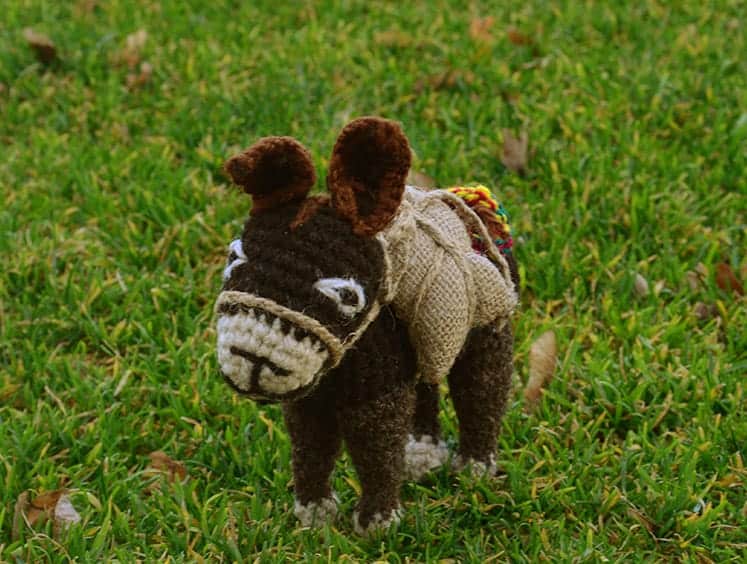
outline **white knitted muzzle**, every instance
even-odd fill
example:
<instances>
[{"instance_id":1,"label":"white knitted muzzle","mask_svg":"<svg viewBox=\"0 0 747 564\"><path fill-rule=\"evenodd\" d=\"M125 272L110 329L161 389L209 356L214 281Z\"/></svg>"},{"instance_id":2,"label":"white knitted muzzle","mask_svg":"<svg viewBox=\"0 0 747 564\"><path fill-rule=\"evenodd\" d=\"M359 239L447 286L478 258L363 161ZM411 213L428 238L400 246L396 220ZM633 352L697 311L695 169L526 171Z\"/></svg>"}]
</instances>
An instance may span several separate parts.
<instances>
[{"instance_id":1,"label":"white knitted muzzle","mask_svg":"<svg viewBox=\"0 0 747 564\"><path fill-rule=\"evenodd\" d=\"M293 397L316 384L324 369L336 365L342 356L342 345L340 340L314 319L284 307L273 301L243 292L222 291L216 303L217 323L217 348L219 365L223 374L237 389L255 399L269 399L276 400Z\"/></svg>"}]
</instances>

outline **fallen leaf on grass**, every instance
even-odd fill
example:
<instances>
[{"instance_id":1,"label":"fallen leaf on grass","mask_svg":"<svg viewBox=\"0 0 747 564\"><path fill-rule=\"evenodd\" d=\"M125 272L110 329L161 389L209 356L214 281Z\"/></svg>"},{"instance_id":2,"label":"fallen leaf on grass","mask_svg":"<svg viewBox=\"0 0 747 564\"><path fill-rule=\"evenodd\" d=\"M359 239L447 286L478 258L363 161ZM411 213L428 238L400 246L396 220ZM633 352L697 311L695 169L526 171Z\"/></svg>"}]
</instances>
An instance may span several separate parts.
<instances>
[{"instance_id":1,"label":"fallen leaf on grass","mask_svg":"<svg viewBox=\"0 0 747 564\"><path fill-rule=\"evenodd\" d=\"M0 388L0 401L4 402L16 393L16 392L21 386L18 384L9 383Z\"/></svg>"},{"instance_id":2,"label":"fallen leaf on grass","mask_svg":"<svg viewBox=\"0 0 747 564\"><path fill-rule=\"evenodd\" d=\"M657 533L658 527L654 522L643 513L637 509L631 506L627 510L628 515L636 520L655 538Z\"/></svg>"},{"instance_id":3,"label":"fallen leaf on grass","mask_svg":"<svg viewBox=\"0 0 747 564\"><path fill-rule=\"evenodd\" d=\"M500 93L502 99L506 102L513 105L517 104L521 100L521 95L519 92L513 91L502 90Z\"/></svg>"},{"instance_id":4,"label":"fallen leaf on grass","mask_svg":"<svg viewBox=\"0 0 747 564\"><path fill-rule=\"evenodd\" d=\"M53 41L47 36L39 33L30 28L26 28L23 33L26 40L29 46L33 51L38 60L45 65L51 64L57 57L57 50Z\"/></svg>"},{"instance_id":5,"label":"fallen leaf on grass","mask_svg":"<svg viewBox=\"0 0 747 564\"><path fill-rule=\"evenodd\" d=\"M527 403L527 407L531 408L535 406L542 394L543 388L551 381L557 361L557 348L556 337L553 331L548 331L543 334L531 345L528 358L529 366L529 377L524 392L524 396Z\"/></svg>"},{"instance_id":6,"label":"fallen leaf on grass","mask_svg":"<svg viewBox=\"0 0 747 564\"><path fill-rule=\"evenodd\" d=\"M745 294L741 283L737 278L729 264L723 262L717 264L715 273L716 283L721 290L729 292L730 291L735 293L741 296Z\"/></svg>"},{"instance_id":7,"label":"fallen leaf on grass","mask_svg":"<svg viewBox=\"0 0 747 564\"><path fill-rule=\"evenodd\" d=\"M72 504L66 490L62 489L41 494L29 502L28 492L24 492L19 496L15 506L12 528L12 539L18 539L24 523L33 529L42 525L51 519L53 520L53 532L56 537L72 524L80 522L80 516Z\"/></svg>"},{"instance_id":8,"label":"fallen leaf on grass","mask_svg":"<svg viewBox=\"0 0 747 564\"><path fill-rule=\"evenodd\" d=\"M646 297L649 293L649 285L647 281L640 273L636 273L634 281L634 290L637 295L641 297Z\"/></svg>"},{"instance_id":9,"label":"fallen leaf on grass","mask_svg":"<svg viewBox=\"0 0 747 564\"><path fill-rule=\"evenodd\" d=\"M695 291L699 288L701 281L700 276L697 272L693 271L686 271L686 277L689 287L691 291Z\"/></svg>"},{"instance_id":10,"label":"fallen leaf on grass","mask_svg":"<svg viewBox=\"0 0 747 564\"><path fill-rule=\"evenodd\" d=\"M138 73L129 73L126 80L128 89L134 90L143 86L149 82L151 78L153 70L152 65L145 61L140 64L140 68Z\"/></svg>"},{"instance_id":11,"label":"fallen leaf on grass","mask_svg":"<svg viewBox=\"0 0 747 564\"><path fill-rule=\"evenodd\" d=\"M397 48L406 48L411 46L414 42L413 36L405 33L399 30L389 30L385 31L379 32L374 35L374 42L382 47Z\"/></svg>"},{"instance_id":12,"label":"fallen leaf on grass","mask_svg":"<svg viewBox=\"0 0 747 564\"><path fill-rule=\"evenodd\" d=\"M421 172L411 169L408 174L406 182L410 185L422 188L436 188L436 181L429 176Z\"/></svg>"},{"instance_id":13,"label":"fallen leaf on grass","mask_svg":"<svg viewBox=\"0 0 747 564\"><path fill-rule=\"evenodd\" d=\"M469 33L472 39L482 42L490 42L493 38L490 31L495 21L495 17L491 16L483 18L475 18L470 21Z\"/></svg>"},{"instance_id":14,"label":"fallen leaf on grass","mask_svg":"<svg viewBox=\"0 0 747 564\"><path fill-rule=\"evenodd\" d=\"M168 483L172 483L176 481L184 481L187 477L187 472L183 463L175 460L162 451L155 451L149 454L150 464L143 473L144 477L149 478L156 476L165 476ZM149 492L160 485L160 480L156 480L145 489Z\"/></svg>"},{"instance_id":15,"label":"fallen leaf on grass","mask_svg":"<svg viewBox=\"0 0 747 564\"><path fill-rule=\"evenodd\" d=\"M125 47L115 55L114 60L116 64L123 64L131 69L135 69L141 61L141 53L147 41L148 35L146 29L140 29L128 35L125 39Z\"/></svg>"},{"instance_id":16,"label":"fallen leaf on grass","mask_svg":"<svg viewBox=\"0 0 747 564\"><path fill-rule=\"evenodd\" d=\"M507 35L508 38L511 43L518 46L526 46L531 45L535 42L530 37L524 34L513 28L508 30Z\"/></svg>"},{"instance_id":17,"label":"fallen leaf on grass","mask_svg":"<svg viewBox=\"0 0 747 564\"><path fill-rule=\"evenodd\" d=\"M85 15L93 13L98 6L98 0L78 0L75 7L75 11L76 15Z\"/></svg>"},{"instance_id":18,"label":"fallen leaf on grass","mask_svg":"<svg viewBox=\"0 0 747 564\"><path fill-rule=\"evenodd\" d=\"M697 302L693 307L693 312L697 319L703 321L707 321L714 318L718 316L718 307L714 304L706 304L702 302Z\"/></svg>"},{"instance_id":19,"label":"fallen leaf on grass","mask_svg":"<svg viewBox=\"0 0 747 564\"><path fill-rule=\"evenodd\" d=\"M527 171L528 159L528 133L524 130L517 139L510 130L503 129L503 145L501 150L500 159L504 166L510 170L520 175L524 175Z\"/></svg>"},{"instance_id":20,"label":"fallen leaf on grass","mask_svg":"<svg viewBox=\"0 0 747 564\"><path fill-rule=\"evenodd\" d=\"M454 87L460 79L467 84L474 82L475 76L473 72L456 69L448 69L446 71L428 76L420 79L414 84L413 89L417 95L428 89L436 91L449 89Z\"/></svg>"}]
</instances>

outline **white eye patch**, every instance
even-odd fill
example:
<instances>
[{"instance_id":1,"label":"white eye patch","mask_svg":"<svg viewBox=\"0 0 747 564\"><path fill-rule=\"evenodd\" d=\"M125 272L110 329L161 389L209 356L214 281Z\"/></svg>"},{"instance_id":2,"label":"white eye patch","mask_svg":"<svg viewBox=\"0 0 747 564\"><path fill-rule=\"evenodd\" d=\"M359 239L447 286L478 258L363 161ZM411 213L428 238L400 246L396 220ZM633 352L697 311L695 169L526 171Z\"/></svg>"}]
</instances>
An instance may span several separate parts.
<instances>
[{"instance_id":1,"label":"white eye patch","mask_svg":"<svg viewBox=\"0 0 747 564\"><path fill-rule=\"evenodd\" d=\"M366 305L366 298L365 293L362 287L358 282L351 278L346 279L340 278L323 278L314 283L313 287L325 296L335 302L340 312L347 317L351 318L364 309Z\"/></svg>"},{"instance_id":2,"label":"white eye patch","mask_svg":"<svg viewBox=\"0 0 747 564\"><path fill-rule=\"evenodd\" d=\"M247 262L247 258L243 250L241 239L236 239L229 244L229 252L228 263L223 273L223 279L224 281L228 280L233 269L238 266Z\"/></svg>"}]
</instances>

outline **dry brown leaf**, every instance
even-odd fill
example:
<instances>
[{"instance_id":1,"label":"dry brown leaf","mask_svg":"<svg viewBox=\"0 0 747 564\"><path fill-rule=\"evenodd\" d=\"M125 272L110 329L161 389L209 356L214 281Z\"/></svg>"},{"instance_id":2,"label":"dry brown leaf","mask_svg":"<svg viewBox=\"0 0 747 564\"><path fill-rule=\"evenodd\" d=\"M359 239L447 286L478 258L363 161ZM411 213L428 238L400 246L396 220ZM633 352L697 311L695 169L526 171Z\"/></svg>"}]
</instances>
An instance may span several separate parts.
<instances>
[{"instance_id":1,"label":"dry brown leaf","mask_svg":"<svg viewBox=\"0 0 747 564\"><path fill-rule=\"evenodd\" d=\"M49 520L53 519L54 531L55 536L59 534L72 524L80 521L80 516L72 505L65 489L61 489L42 494L29 501L29 492L24 492L19 496L15 505L12 529L12 539L18 539L24 523L32 528L39 527Z\"/></svg>"},{"instance_id":2,"label":"dry brown leaf","mask_svg":"<svg viewBox=\"0 0 747 564\"><path fill-rule=\"evenodd\" d=\"M501 150L500 159L504 166L508 169L520 175L524 175L527 171L528 159L528 135L527 131L523 131L517 139L510 130L503 129L503 145Z\"/></svg>"},{"instance_id":3,"label":"dry brown leaf","mask_svg":"<svg viewBox=\"0 0 747 564\"><path fill-rule=\"evenodd\" d=\"M33 51L38 60L45 65L51 64L57 57L57 50L53 41L47 36L36 32L30 28L26 28L23 33L26 40L29 46Z\"/></svg>"},{"instance_id":4,"label":"dry brown leaf","mask_svg":"<svg viewBox=\"0 0 747 564\"><path fill-rule=\"evenodd\" d=\"M652 520L639 510L631 506L627 510L628 515L636 520L645 527L648 532L653 536L655 536L658 528L656 524Z\"/></svg>"},{"instance_id":5,"label":"dry brown leaf","mask_svg":"<svg viewBox=\"0 0 747 564\"><path fill-rule=\"evenodd\" d=\"M411 169L407 177L406 184L422 188L435 188L436 184L435 180L426 174L415 170Z\"/></svg>"},{"instance_id":6,"label":"dry brown leaf","mask_svg":"<svg viewBox=\"0 0 747 564\"><path fill-rule=\"evenodd\" d=\"M140 52L143 48L147 42L148 34L145 29L139 29L132 33L127 36L125 40L125 49L132 52Z\"/></svg>"},{"instance_id":7,"label":"dry brown leaf","mask_svg":"<svg viewBox=\"0 0 747 564\"><path fill-rule=\"evenodd\" d=\"M507 36L511 43L518 46L526 46L531 45L535 42L530 37L520 32L514 28L508 29Z\"/></svg>"},{"instance_id":8,"label":"dry brown leaf","mask_svg":"<svg viewBox=\"0 0 747 564\"><path fill-rule=\"evenodd\" d=\"M98 6L98 0L78 0L75 6L76 15L87 15L93 13Z\"/></svg>"},{"instance_id":9,"label":"dry brown leaf","mask_svg":"<svg viewBox=\"0 0 747 564\"><path fill-rule=\"evenodd\" d=\"M729 264L722 262L717 264L715 273L716 283L721 290L729 292L730 291L742 296L744 293L743 287L741 283L737 278Z\"/></svg>"},{"instance_id":10,"label":"dry brown leaf","mask_svg":"<svg viewBox=\"0 0 747 564\"><path fill-rule=\"evenodd\" d=\"M65 494L66 490L54 490L56 491L47 492L36 497L31 502L32 507L40 510L47 511L54 508L63 494Z\"/></svg>"},{"instance_id":11,"label":"dry brown leaf","mask_svg":"<svg viewBox=\"0 0 747 564\"><path fill-rule=\"evenodd\" d=\"M378 45L385 47L396 48L405 48L413 45L414 41L413 36L405 33L399 30L388 30L386 31L379 32L374 35L374 42Z\"/></svg>"},{"instance_id":12,"label":"dry brown leaf","mask_svg":"<svg viewBox=\"0 0 747 564\"><path fill-rule=\"evenodd\" d=\"M473 40L484 42L490 42L493 38L490 31L495 21L495 17L491 16L483 18L473 18L470 23L469 33Z\"/></svg>"},{"instance_id":13,"label":"dry brown leaf","mask_svg":"<svg viewBox=\"0 0 747 564\"><path fill-rule=\"evenodd\" d=\"M641 297L646 297L649 293L649 285L647 281L640 273L636 273L634 281L634 290L637 295Z\"/></svg>"},{"instance_id":14,"label":"dry brown leaf","mask_svg":"<svg viewBox=\"0 0 747 564\"><path fill-rule=\"evenodd\" d=\"M693 271L686 271L686 277L689 287L691 291L695 291L699 288L701 280L700 281L700 276L697 272Z\"/></svg>"},{"instance_id":15,"label":"dry brown leaf","mask_svg":"<svg viewBox=\"0 0 747 564\"><path fill-rule=\"evenodd\" d=\"M24 492L19 495L14 508L14 511L11 534L11 538L13 541L18 540L24 520L24 514L27 507L29 505L28 500L28 492Z\"/></svg>"},{"instance_id":16,"label":"dry brown leaf","mask_svg":"<svg viewBox=\"0 0 747 564\"><path fill-rule=\"evenodd\" d=\"M452 88L456 85L458 80L461 80L467 84L471 84L475 79L475 75L470 71L464 71L457 69L448 69L446 71L428 76L420 79L414 84L413 89L416 94L420 94L426 90L444 90Z\"/></svg>"},{"instance_id":17,"label":"dry brown leaf","mask_svg":"<svg viewBox=\"0 0 747 564\"><path fill-rule=\"evenodd\" d=\"M186 479L187 473L185 466L180 462L173 459L162 451L153 451L149 456L151 463L146 474L163 474L167 476L169 482L173 482L177 480L182 481Z\"/></svg>"},{"instance_id":18,"label":"dry brown leaf","mask_svg":"<svg viewBox=\"0 0 747 564\"><path fill-rule=\"evenodd\" d=\"M129 90L134 90L147 84L152 77L153 69L152 65L146 61L145 61L140 64L139 73L130 73L127 77L127 86Z\"/></svg>"},{"instance_id":19,"label":"dry brown leaf","mask_svg":"<svg viewBox=\"0 0 747 564\"><path fill-rule=\"evenodd\" d=\"M141 61L141 53L147 41L148 35L146 29L140 29L128 35L125 39L125 46L115 57L116 64L124 64L130 69L135 69Z\"/></svg>"},{"instance_id":20,"label":"dry brown leaf","mask_svg":"<svg viewBox=\"0 0 747 564\"><path fill-rule=\"evenodd\" d=\"M706 304L702 302L697 302L693 307L693 312L696 317L702 321L706 321L715 318L718 314L718 307L714 304Z\"/></svg>"},{"instance_id":21,"label":"dry brown leaf","mask_svg":"<svg viewBox=\"0 0 747 564\"><path fill-rule=\"evenodd\" d=\"M8 400L12 396L13 396L20 387L19 383L17 384L10 383L0 387L0 401L4 402Z\"/></svg>"},{"instance_id":22,"label":"dry brown leaf","mask_svg":"<svg viewBox=\"0 0 747 564\"><path fill-rule=\"evenodd\" d=\"M502 90L501 93L501 98L506 102L510 104L515 105L519 102L521 98L521 94L519 92Z\"/></svg>"},{"instance_id":23,"label":"dry brown leaf","mask_svg":"<svg viewBox=\"0 0 747 564\"><path fill-rule=\"evenodd\" d=\"M551 330L544 333L531 345L528 358L529 368L529 377L524 391L524 395L528 408L534 407L541 397L543 388L551 381L557 361L557 346L555 333Z\"/></svg>"}]
</instances>

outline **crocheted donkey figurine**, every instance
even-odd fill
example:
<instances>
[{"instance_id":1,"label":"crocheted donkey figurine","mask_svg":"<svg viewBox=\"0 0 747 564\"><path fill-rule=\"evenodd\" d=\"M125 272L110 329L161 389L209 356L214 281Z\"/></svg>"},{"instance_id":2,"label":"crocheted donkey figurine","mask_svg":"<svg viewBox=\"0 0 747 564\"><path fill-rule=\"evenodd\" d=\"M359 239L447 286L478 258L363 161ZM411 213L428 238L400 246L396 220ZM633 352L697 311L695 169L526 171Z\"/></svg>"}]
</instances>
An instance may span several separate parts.
<instances>
[{"instance_id":1,"label":"crocheted donkey figurine","mask_svg":"<svg viewBox=\"0 0 747 564\"><path fill-rule=\"evenodd\" d=\"M460 427L456 465L494 472L496 440L511 386L513 339L509 319L517 304L517 270L513 257L495 247L496 216L472 207L457 191L424 191L405 185L411 158L410 146L398 123L371 117L354 120L342 130L332 153L327 180L329 196L307 196L316 179L310 154L290 137L267 137L227 161L225 168L234 182L253 198L253 207L240 239L233 242L221 292L216 303L219 365L225 380L239 393L260 401L280 401L291 442L297 517L307 526L333 518L338 508L329 480L344 440L363 491L353 517L356 531L365 532L388 526L398 518L400 484L405 477L418 478L447 459L438 423L439 381L446 374ZM502 243L510 237L505 223Z\"/></svg>"}]
</instances>

